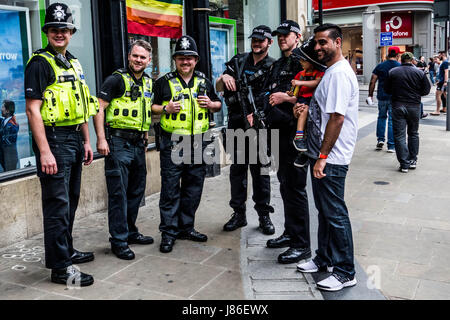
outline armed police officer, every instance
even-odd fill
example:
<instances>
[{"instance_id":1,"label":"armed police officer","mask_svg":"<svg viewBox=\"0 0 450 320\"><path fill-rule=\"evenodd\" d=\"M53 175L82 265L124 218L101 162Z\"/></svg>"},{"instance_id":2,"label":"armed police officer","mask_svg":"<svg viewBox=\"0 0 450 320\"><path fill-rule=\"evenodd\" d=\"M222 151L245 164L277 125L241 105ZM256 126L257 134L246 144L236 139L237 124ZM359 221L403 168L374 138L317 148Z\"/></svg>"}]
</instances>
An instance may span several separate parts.
<instances>
[{"instance_id":1,"label":"armed police officer","mask_svg":"<svg viewBox=\"0 0 450 320\"><path fill-rule=\"evenodd\" d=\"M129 248L128 244L140 244L144 245L153 243L153 238L139 233L136 223L140 203L145 193L147 171L145 154L148 143L148 132L151 124L152 80L144 71L150 63L152 48L148 42L141 40L136 40L131 46L128 58L128 68L118 70L106 79L98 95L100 107L100 111L94 118L95 127L97 134L97 149L100 154L105 155L105 172L108 195L108 217L111 247L112 252L120 259L131 260L135 258L134 252Z\"/></svg>"},{"instance_id":2,"label":"armed police officer","mask_svg":"<svg viewBox=\"0 0 450 320\"><path fill-rule=\"evenodd\" d=\"M90 144L88 124L89 117L98 112L98 100L90 94L81 65L77 59L66 50L73 35L76 31L71 10L65 4L55 3L46 8L45 23L42 29L48 39L48 46L35 52L27 65L25 73L26 110L33 137L33 148L36 158L37 174L41 182L44 229L45 257L46 268L52 269L50 281L66 285L73 281L83 286L91 285L94 281L92 276L81 272L72 265L94 260L94 255L90 252L80 252L74 249L72 234L73 225L80 194L82 163L89 166L93 159L93 152Z\"/></svg>"},{"instance_id":3,"label":"armed police officer","mask_svg":"<svg viewBox=\"0 0 450 320\"><path fill-rule=\"evenodd\" d=\"M264 84L270 67L275 60L268 55L268 51L273 42L270 28L264 25L255 27L250 35L252 52L234 56L227 64L227 70L216 80L216 87L218 91L224 91L228 107L228 129L244 129L254 130L255 121L253 111L246 102L242 106L236 96L237 91L245 88L238 88L236 82L247 76L247 82L252 89L256 101L255 105L263 112L262 98L264 91ZM247 139L244 148L240 148L234 143L234 158L230 168L231 199L229 204L234 211L231 218L223 227L223 231L232 231L247 225L246 210L248 172L249 166L253 182L253 199L259 218L259 226L264 234L270 235L275 233L275 229L268 214L275 210L270 206L270 176L261 174L262 165L260 161L249 164L249 143ZM238 153L245 153L245 163L238 163Z\"/></svg>"},{"instance_id":4,"label":"armed police officer","mask_svg":"<svg viewBox=\"0 0 450 320\"><path fill-rule=\"evenodd\" d=\"M209 130L209 122L208 111L213 113L220 110L221 104L210 81L206 79L204 74L194 70L199 58L197 46L193 38L189 36L183 36L177 41L173 57L177 70L167 74L156 81L154 89L154 103L151 110L157 114L161 114L160 132L161 193L159 202L161 221L159 228L162 234L160 251L166 253L171 252L176 239L185 239L200 242L207 242L207 236L198 232L194 228L195 213L200 203L206 171L205 163L201 161L194 161L193 157L199 150L202 155L207 143L203 142L203 134ZM181 143L186 147L186 141L191 141L188 148L181 147ZM189 153L191 155L188 160L184 160ZM183 157L183 161L178 161L179 156ZM200 140L200 144L196 141Z\"/></svg>"},{"instance_id":5,"label":"armed police officer","mask_svg":"<svg viewBox=\"0 0 450 320\"><path fill-rule=\"evenodd\" d=\"M279 248L288 247L289 249L278 256L278 263L293 263L311 257L310 244L308 200L306 190L307 167L295 167L294 162L298 153L292 142L296 132L296 120L293 114L293 108L297 98L286 93L291 89L291 81L302 69L298 57L293 57L292 52L297 46L301 38L300 28L298 24L291 20L285 20L272 34L278 36L278 45L284 55L272 65L269 75L267 89L271 92L268 102L269 107L267 113L268 122L272 130L279 129L279 165L277 176L280 183L280 190L283 202L285 221L283 234L277 238L268 240L267 248Z\"/></svg>"}]
</instances>

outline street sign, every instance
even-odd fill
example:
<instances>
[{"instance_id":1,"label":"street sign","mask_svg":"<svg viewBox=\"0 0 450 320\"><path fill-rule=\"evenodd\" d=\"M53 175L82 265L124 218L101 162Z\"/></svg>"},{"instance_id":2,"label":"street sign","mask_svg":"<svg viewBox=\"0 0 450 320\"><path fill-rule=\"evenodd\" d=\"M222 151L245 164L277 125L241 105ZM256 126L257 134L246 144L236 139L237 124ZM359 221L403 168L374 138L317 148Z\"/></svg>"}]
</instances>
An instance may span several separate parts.
<instances>
[{"instance_id":1,"label":"street sign","mask_svg":"<svg viewBox=\"0 0 450 320\"><path fill-rule=\"evenodd\" d=\"M393 43L393 32L381 32L380 35L380 46L391 46Z\"/></svg>"}]
</instances>

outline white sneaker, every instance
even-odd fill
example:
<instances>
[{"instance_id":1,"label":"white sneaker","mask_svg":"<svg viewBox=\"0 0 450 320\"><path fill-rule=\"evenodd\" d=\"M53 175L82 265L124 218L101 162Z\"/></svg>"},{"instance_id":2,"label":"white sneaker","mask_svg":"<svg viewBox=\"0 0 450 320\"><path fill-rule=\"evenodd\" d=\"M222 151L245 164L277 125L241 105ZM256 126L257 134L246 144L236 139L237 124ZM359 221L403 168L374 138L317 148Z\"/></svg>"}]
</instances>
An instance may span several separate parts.
<instances>
[{"instance_id":1,"label":"white sneaker","mask_svg":"<svg viewBox=\"0 0 450 320\"><path fill-rule=\"evenodd\" d=\"M340 281L337 276L337 275L333 274L332 275L325 279L317 283L317 288L321 290L328 291L338 291L346 287L348 287L353 286L357 284L357 282L356 278L350 280L347 278L342 278Z\"/></svg>"},{"instance_id":2,"label":"white sneaker","mask_svg":"<svg viewBox=\"0 0 450 320\"><path fill-rule=\"evenodd\" d=\"M299 272L308 273L312 273L325 270L319 270L325 268L320 268L315 264L313 260L310 260L310 261L303 263L297 265L297 269ZM326 269L327 272L332 273L333 271L333 267L327 266Z\"/></svg>"},{"instance_id":3,"label":"white sneaker","mask_svg":"<svg viewBox=\"0 0 450 320\"><path fill-rule=\"evenodd\" d=\"M310 260L310 261L303 263L297 265L297 270L304 273L312 273L317 272L319 271L319 267L315 264L313 260Z\"/></svg>"}]
</instances>

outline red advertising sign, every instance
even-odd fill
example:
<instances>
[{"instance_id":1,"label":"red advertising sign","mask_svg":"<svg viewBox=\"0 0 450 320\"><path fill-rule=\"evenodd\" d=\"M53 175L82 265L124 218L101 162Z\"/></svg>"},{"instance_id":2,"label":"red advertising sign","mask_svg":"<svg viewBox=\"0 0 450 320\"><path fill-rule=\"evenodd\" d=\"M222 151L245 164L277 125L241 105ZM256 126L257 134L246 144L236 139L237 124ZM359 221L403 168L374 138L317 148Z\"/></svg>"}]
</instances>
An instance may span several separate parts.
<instances>
[{"instance_id":1,"label":"red advertising sign","mask_svg":"<svg viewBox=\"0 0 450 320\"><path fill-rule=\"evenodd\" d=\"M395 13L387 12L381 12L381 32L393 32L393 38L412 38L413 31L412 24L412 13L402 12Z\"/></svg>"},{"instance_id":2,"label":"red advertising sign","mask_svg":"<svg viewBox=\"0 0 450 320\"><path fill-rule=\"evenodd\" d=\"M385 1L379 0L323 0L323 10L338 9L342 8L357 7L363 7L373 5L379 5L397 3L409 3L413 2L422 3L428 3L432 4L435 0L383 0ZM318 11L318 0L313 0L313 8Z\"/></svg>"}]
</instances>

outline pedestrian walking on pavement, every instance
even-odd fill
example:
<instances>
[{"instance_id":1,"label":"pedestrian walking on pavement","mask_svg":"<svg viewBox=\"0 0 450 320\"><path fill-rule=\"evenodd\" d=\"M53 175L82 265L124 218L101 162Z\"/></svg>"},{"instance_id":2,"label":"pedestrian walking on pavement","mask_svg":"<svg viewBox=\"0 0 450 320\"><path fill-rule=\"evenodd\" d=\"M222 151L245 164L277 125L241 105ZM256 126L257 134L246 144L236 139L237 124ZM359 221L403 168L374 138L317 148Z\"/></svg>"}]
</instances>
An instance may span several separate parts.
<instances>
[{"instance_id":1,"label":"pedestrian walking on pavement","mask_svg":"<svg viewBox=\"0 0 450 320\"><path fill-rule=\"evenodd\" d=\"M261 25L254 28L250 36L252 52L235 55L226 65L229 66L223 74L216 82L217 91L223 91L227 103L229 119L228 124L228 129L256 130L254 124L249 122L246 117L253 117L253 110L243 110L247 105L240 105L236 90L243 90L236 87L236 80L243 80L238 77L247 77L248 84L252 87L256 108L263 109L262 97L264 93L264 85L270 67L275 60L268 55L269 49L273 42L270 27ZM230 168L231 199L229 203L234 211L231 218L223 227L223 231L232 231L247 225L246 210L248 175L249 167L252 176L253 198L255 209L259 217L259 228L263 234L270 235L275 234L275 228L268 214L275 212L270 205L271 188L270 183L270 176L261 172L263 166L258 158L257 163L249 164L250 141L246 140L244 148L239 148L239 144L234 144L234 158ZM238 163L239 156L244 154L245 163ZM235 59L240 70L234 70L235 66Z\"/></svg>"},{"instance_id":2,"label":"pedestrian walking on pavement","mask_svg":"<svg viewBox=\"0 0 450 320\"><path fill-rule=\"evenodd\" d=\"M448 74L449 70L449 66L447 58L447 54L444 50L439 53L439 58L440 62L438 79L439 79L436 90L436 111L430 114L434 116L438 116L442 113L446 113L447 109L446 107L447 103L447 92L448 84L447 86L449 76ZM441 111L441 104L444 107Z\"/></svg>"},{"instance_id":3,"label":"pedestrian walking on pavement","mask_svg":"<svg viewBox=\"0 0 450 320\"><path fill-rule=\"evenodd\" d=\"M377 138L377 142L375 150L379 151L382 150L386 140L386 120L387 122L387 152L394 153L395 149L392 125L392 111L391 96L385 92L383 88L385 80L388 76L389 70L400 65L398 61L402 52L401 52L399 47L395 46L389 48L388 53L387 60L377 65L373 71L369 87L369 98L373 99L373 95L376 82L378 81L377 99L378 101L378 114L376 134Z\"/></svg>"},{"instance_id":4,"label":"pedestrian walking on pavement","mask_svg":"<svg viewBox=\"0 0 450 320\"><path fill-rule=\"evenodd\" d=\"M315 205L318 210L318 247L315 258L309 261L298 265L297 269L302 272L316 272L322 269L333 272L330 276L316 284L319 289L329 291L337 291L343 288L356 285L352 231L347 207L344 198L344 194L346 177L356 143L358 128L359 85L355 74L350 65L342 55L342 48L343 38L341 29L337 25L325 24L314 29L316 44L315 48L320 62L327 65L327 69L323 78L316 90L310 105L307 129L309 133L307 141L308 145L308 155L311 166L312 186L314 197Z\"/></svg>"},{"instance_id":5,"label":"pedestrian walking on pavement","mask_svg":"<svg viewBox=\"0 0 450 320\"><path fill-rule=\"evenodd\" d=\"M435 85L435 62L433 57L430 57L429 60L430 60L428 64L428 69L429 76L433 86Z\"/></svg>"},{"instance_id":6,"label":"pedestrian walking on pavement","mask_svg":"<svg viewBox=\"0 0 450 320\"><path fill-rule=\"evenodd\" d=\"M99 113L93 118L97 135L97 149L99 153L105 156L105 172L108 195L108 220L111 248L112 252L120 259L131 260L135 258L134 252L129 248L129 244L152 244L154 241L152 237L142 235L138 230L136 223L140 204L145 194L147 170L145 153L148 145L148 133L151 123L152 85L152 79L144 72L151 60L152 47L147 41L137 40L131 46L128 56L128 64L127 68L117 70L105 80L98 95L100 108Z\"/></svg>"},{"instance_id":7,"label":"pedestrian walking on pavement","mask_svg":"<svg viewBox=\"0 0 450 320\"><path fill-rule=\"evenodd\" d=\"M412 65L413 55L409 52L405 52L401 57L402 65L391 70L385 84L384 88L387 93L392 94L393 112L393 122L394 138L397 158L400 164L399 171L407 173L409 169L416 169L417 157L419 150L419 132L418 134L420 114L421 97L429 94L431 88L431 84L425 73ZM406 134L409 135L406 142Z\"/></svg>"},{"instance_id":8,"label":"pedestrian walking on pavement","mask_svg":"<svg viewBox=\"0 0 450 320\"><path fill-rule=\"evenodd\" d=\"M175 51L173 57L177 69L156 80L154 90L154 103L151 110L156 114L161 114L160 147L161 180L160 211L161 222L159 228L162 234L160 251L164 253L171 252L176 239L183 239L201 242L207 242L207 235L198 232L194 228L195 213L200 203L206 172L206 165L204 161L196 163L194 157L200 147L202 156L208 143L202 139L209 128L209 121L208 112L218 112L221 108L221 103L214 91L214 87L204 74L194 70L199 60L197 45L194 39L189 36L183 36L176 42ZM181 142L186 147L180 148ZM190 159L184 159L190 154ZM174 158L181 159L179 163ZM192 142L186 144L186 140Z\"/></svg>"},{"instance_id":9,"label":"pedestrian walking on pavement","mask_svg":"<svg viewBox=\"0 0 450 320\"><path fill-rule=\"evenodd\" d=\"M299 167L293 165L298 153L292 142L296 134L297 122L293 114L293 109L298 97L288 95L291 88L291 81L302 69L299 59L293 56L292 52L297 46L301 38L300 26L294 21L287 20L282 22L276 30L272 32L273 36L277 35L279 47L284 55L271 66L266 88L271 93L268 99L267 118L271 130L279 130L279 165L277 176L280 183L280 190L283 202L285 220L283 233L279 237L268 240L266 246L270 248L289 248L278 256L278 262L284 264L294 263L311 256L310 245L309 220L309 212L306 188L307 174L307 166Z\"/></svg>"},{"instance_id":10,"label":"pedestrian walking on pavement","mask_svg":"<svg viewBox=\"0 0 450 320\"><path fill-rule=\"evenodd\" d=\"M42 202L44 225L45 263L47 268L51 269L51 281L60 284L87 286L93 284L94 280L92 276L81 272L72 265L93 261L95 255L91 252L81 252L73 248L72 232L75 215L80 195L82 164L89 165L93 162L93 153L90 143L88 124L89 117L98 113L98 103L96 98L90 95L81 64L66 48L76 30L71 9L64 3L54 3L46 9L45 20L42 30L47 36L48 46L35 52L26 67L25 78L26 111L33 138L33 148L36 158L37 175L40 179L42 194Z\"/></svg>"}]
</instances>

